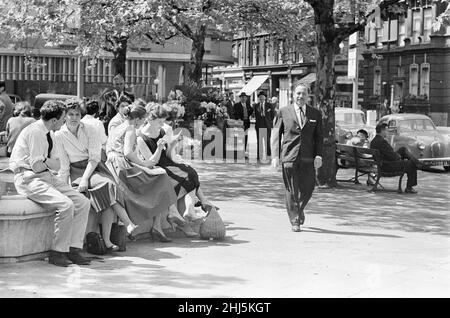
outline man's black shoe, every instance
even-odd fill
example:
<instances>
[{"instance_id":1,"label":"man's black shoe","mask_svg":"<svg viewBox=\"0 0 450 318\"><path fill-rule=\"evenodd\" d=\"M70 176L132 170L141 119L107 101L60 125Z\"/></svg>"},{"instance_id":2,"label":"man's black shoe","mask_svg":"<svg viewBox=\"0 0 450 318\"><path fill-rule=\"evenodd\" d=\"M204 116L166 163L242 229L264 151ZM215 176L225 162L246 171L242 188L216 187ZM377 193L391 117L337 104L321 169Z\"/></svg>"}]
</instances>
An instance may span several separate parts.
<instances>
[{"instance_id":1,"label":"man's black shoe","mask_svg":"<svg viewBox=\"0 0 450 318\"><path fill-rule=\"evenodd\" d=\"M56 251L50 251L49 259L49 263L54 265L62 267L66 267L72 264L72 262L65 253Z\"/></svg>"},{"instance_id":2,"label":"man's black shoe","mask_svg":"<svg viewBox=\"0 0 450 318\"><path fill-rule=\"evenodd\" d=\"M82 249L71 247L69 252L68 255L69 260L78 265L90 265L91 261L80 254L81 250Z\"/></svg>"},{"instance_id":3,"label":"man's black shoe","mask_svg":"<svg viewBox=\"0 0 450 318\"><path fill-rule=\"evenodd\" d=\"M405 189L405 193L417 194L418 192L411 187L412 188L407 188Z\"/></svg>"}]
</instances>

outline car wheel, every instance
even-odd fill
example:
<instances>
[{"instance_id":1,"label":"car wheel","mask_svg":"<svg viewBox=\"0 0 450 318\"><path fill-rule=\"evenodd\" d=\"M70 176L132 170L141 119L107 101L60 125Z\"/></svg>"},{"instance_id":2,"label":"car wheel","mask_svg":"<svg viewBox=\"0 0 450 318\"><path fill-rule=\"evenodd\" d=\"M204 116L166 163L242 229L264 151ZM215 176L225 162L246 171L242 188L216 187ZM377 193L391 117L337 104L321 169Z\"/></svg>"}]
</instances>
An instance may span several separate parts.
<instances>
[{"instance_id":1,"label":"car wheel","mask_svg":"<svg viewBox=\"0 0 450 318\"><path fill-rule=\"evenodd\" d=\"M450 166L444 166L445 171L450 171Z\"/></svg>"}]
</instances>

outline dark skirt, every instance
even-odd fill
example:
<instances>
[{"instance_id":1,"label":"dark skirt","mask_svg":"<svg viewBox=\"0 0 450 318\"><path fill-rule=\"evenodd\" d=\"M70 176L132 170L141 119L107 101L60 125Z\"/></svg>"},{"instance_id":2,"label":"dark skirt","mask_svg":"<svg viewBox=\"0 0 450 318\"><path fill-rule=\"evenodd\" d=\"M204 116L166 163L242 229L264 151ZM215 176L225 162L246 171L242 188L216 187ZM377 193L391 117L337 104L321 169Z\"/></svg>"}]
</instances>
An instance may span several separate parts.
<instances>
[{"instance_id":1,"label":"dark skirt","mask_svg":"<svg viewBox=\"0 0 450 318\"><path fill-rule=\"evenodd\" d=\"M117 189L115 181L109 170L104 163L105 162L100 161L89 179L88 190L85 194L90 200L92 209L96 212L100 212L108 208L117 203ZM70 174L72 182L72 186L78 186L84 173L88 163L88 160L78 161L70 164Z\"/></svg>"},{"instance_id":2,"label":"dark skirt","mask_svg":"<svg viewBox=\"0 0 450 318\"><path fill-rule=\"evenodd\" d=\"M177 197L168 177L164 170L154 170L139 166L131 162L122 156L111 156L106 163L112 174L117 184L120 192L122 194L121 199L124 206L133 223L140 223L152 218L159 214L167 211L169 206L177 203ZM162 174L157 171L162 171Z\"/></svg>"}]
</instances>

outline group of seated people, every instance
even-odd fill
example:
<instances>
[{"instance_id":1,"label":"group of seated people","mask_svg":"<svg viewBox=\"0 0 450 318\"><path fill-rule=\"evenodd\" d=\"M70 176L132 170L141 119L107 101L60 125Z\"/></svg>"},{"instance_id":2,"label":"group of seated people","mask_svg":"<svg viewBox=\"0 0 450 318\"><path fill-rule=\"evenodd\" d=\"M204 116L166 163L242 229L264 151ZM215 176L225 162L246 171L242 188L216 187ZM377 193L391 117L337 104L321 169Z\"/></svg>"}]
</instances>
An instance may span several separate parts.
<instances>
[{"instance_id":1,"label":"group of seated people","mask_svg":"<svg viewBox=\"0 0 450 318\"><path fill-rule=\"evenodd\" d=\"M55 100L45 102L40 110L41 118L25 127L18 136L10 157L10 169L15 173L14 182L18 193L26 196L46 209L56 211L52 248L50 252L49 263L59 266L67 266L71 264L88 265L91 260L81 254L86 233L101 223L101 234L109 253L120 249L110 241L111 227L117 218L124 224L129 238L134 241L136 228L144 221L150 221L152 225L150 233L154 239L164 242L172 241L162 230L163 218L175 229L179 228L188 237L198 236L187 223L199 216L194 211L194 206L200 206L204 212L215 208L205 196L201 188L197 172L190 166L184 163L170 151L176 139L165 133L170 130L167 121L172 110L170 106L152 103L147 105L140 99L133 102L124 94L116 103L117 115L109 122L107 136L102 122L96 117L100 105L95 100L84 103L77 99L69 99L64 102Z\"/></svg>"}]
</instances>

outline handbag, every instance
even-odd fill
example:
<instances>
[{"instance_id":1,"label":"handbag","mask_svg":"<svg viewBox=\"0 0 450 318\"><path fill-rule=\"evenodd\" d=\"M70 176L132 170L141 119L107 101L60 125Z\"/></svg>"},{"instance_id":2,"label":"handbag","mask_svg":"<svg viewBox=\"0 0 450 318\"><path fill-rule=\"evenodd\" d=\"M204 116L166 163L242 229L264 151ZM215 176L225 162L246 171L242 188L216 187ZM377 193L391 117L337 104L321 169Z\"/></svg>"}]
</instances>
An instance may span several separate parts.
<instances>
[{"instance_id":1,"label":"handbag","mask_svg":"<svg viewBox=\"0 0 450 318\"><path fill-rule=\"evenodd\" d=\"M86 240L87 252L91 254L99 255L103 255L106 254L106 250L107 248L105 243L103 239L99 233L93 232L91 232L86 235Z\"/></svg>"},{"instance_id":2,"label":"handbag","mask_svg":"<svg viewBox=\"0 0 450 318\"><path fill-rule=\"evenodd\" d=\"M125 225L119 224L117 223L113 223L111 227L110 241L119 247L119 251L126 251L126 230Z\"/></svg>"}]
</instances>

